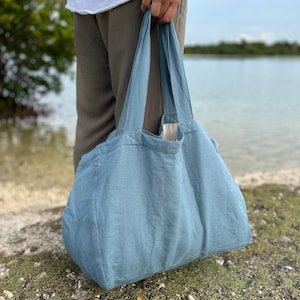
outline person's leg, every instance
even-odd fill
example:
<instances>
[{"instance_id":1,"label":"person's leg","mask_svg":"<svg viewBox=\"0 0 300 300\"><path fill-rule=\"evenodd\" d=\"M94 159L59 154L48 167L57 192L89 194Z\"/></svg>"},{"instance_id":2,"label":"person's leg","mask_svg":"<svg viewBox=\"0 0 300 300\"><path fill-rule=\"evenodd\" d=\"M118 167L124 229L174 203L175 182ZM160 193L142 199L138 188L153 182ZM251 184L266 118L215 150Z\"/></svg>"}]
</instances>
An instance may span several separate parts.
<instances>
[{"instance_id":1,"label":"person's leg","mask_svg":"<svg viewBox=\"0 0 300 300\"><path fill-rule=\"evenodd\" d=\"M97 145L105 140L110 132L114 129L119 119L123 105L127 88L143 15L140 10L140 0L133 0L107 12L95 15L74 15L75 48L77 57L77 110L78 116L74 154L74 164L75 170L82 155L90 151ZM154 23L152 30L152 61L150 75L148 97L145 118L144 129L157 133L162 111L160 81L159 59L157 27Z\"/></svg>"},{"instance_id":2,"label":"person's leg","mask_svg":"<svg viewBox=\"0 0 300 300\"><path fill-rule=\"evenodd\" d=\"M107 136L114 128L114 96L111 90L110 77L110 73L108 63L107 52L98 29L97 24L96 17L92 15L84 15L74 14L74 25L75 47L77 59L77 80L76 84L77 100L77 112L78 118L77 122L74 152L74 164L75 170L83 153L87 153L99 143L105 140Z\"/></svg>"},{"instance_id":3,"label":"person's leg","mask_svg":"<svg viewBox=\"0 0 300 300\"><path fill-rule=\"evenodd\" d=\"M125 98L135 52L143 16L140 9L140 0L133 0L110 11L106 15L100 14L96 16L99 24L99 29L103 34L104 39L110 58L109 62L111 78L112 89L116 99L115 112L116 126L120 117ZM159 54L157 28L156 24L153 24L151 32L152 43L151 60L151 67L149 83L148 98L145 115L144 129L152 132L157 133L162 112L162 107L160 83L159 58ZM107 28L105 23L110 25Z\"/></svg>"},{"instance_id":4,"label":"person's leg","mask_svg":"<svg viewBox=\"0 0 300 300\"><path fill-rule=\"evenodd\" d=\"M99 24L99 29L103 28L107 29L102 22L109 23L109 29L103 34L105 43L109 53L110 61L109 60L111 74L112 88L116 99L115 114L116 125L118 123L122 109L125 97L134 55L140 28L140 24L143 16L140 10L140 0L133 0L112 10L103 18L104 15L100 14L97 17ZM150 73L148 95L144 124L144 129L154 133L158 132L162 111L162 105L160 81L159 48L158 25L152 24L151 33L151 68ZM184 46L184 40L186 9L186 0L184 0L179 4L177 13L175 17L174 23L182 50Z\"/></svg>"},{"instance_id":5,"label":"person's leg","mask_svg":"<svg viewBox=\"0 0 300 300\"><path fill-rule=\"evenodd\" d=\"M77 113L78 117L77 121L74 151L74 166L76 170L82 155L88 152L100 143L105 141L110 132L114 130L120 114L124 100L130 75L134 55L138 39L141 22L143 16L139 8L140 0L134 0L109 11L95 15L84 15L74 14L74 27L75 47L77 59Z\"/></svg>"}]
</instances>

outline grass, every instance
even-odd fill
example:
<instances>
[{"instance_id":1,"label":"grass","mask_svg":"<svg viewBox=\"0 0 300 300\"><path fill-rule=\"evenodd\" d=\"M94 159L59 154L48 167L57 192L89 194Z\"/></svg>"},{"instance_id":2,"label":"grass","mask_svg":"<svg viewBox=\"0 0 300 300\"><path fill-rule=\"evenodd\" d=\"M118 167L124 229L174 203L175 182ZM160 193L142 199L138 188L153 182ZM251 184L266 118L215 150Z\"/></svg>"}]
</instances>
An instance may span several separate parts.
<instances>
[{"instance_id":1,"label":"grass","mask_svg":"<svg viewBox=\"0 0 300 300\"><path fill-rule=\"evenodd\" d=\"M0 257L0 298L8 291L13 292L15 299L112 299L134 299L138 300L157 299L248 299L288 299L295 300L300 298L300 190L279 185L264 185L256 188L243 191L249 212L249 217L253 232L253 242L244 249L214 256L207 259L196 261L188 265L165 273L159 274L145 280L110 291L104 291L82 274L78 268L66 254L42 253L29 256L22 255L11 257ZM60 224L56 221L48 224L54 230L59 230ZM6 269L10 271L5 274Z\"/></svg>"}]
</instances>

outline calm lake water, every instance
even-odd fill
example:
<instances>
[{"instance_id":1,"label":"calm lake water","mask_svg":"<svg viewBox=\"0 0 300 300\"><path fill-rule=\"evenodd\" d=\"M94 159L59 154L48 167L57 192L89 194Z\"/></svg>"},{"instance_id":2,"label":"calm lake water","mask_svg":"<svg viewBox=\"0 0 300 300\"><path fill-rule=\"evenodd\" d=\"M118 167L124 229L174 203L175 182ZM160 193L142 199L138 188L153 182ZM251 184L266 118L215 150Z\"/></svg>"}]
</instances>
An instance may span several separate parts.
<instances>
[{"instance_id":1,"label":"calm lake water","mask_svg":"<svg viewBox=\"0 0 300 300\"><path fill-rule=\"evenodd\" d=\"M247 58L185 57L185 65L195 119L201 123L211 137L215 138L220 145L219 150L222 156L234 175L258 171L273 171L300 167L300 58L287 57L261 58ZM64 91L59 95L50 94L43 101L56 110L49 118L40 118L36 127L31 132L30 144L44 143L48 147L52 147L49 141L59 135L59 145L55 144L56 148L71 147L73 143L76 117L75 106L75 82L64 76ZM6 131L10 131L9 138L16 141L9 146L22 147L24 134L20 134L27 126L17 126L13 124L8 127L0 127L1 138L0 143L0 150L10 152L9 148L2 146L8 142Z\"/></svg>"}]
</instances>

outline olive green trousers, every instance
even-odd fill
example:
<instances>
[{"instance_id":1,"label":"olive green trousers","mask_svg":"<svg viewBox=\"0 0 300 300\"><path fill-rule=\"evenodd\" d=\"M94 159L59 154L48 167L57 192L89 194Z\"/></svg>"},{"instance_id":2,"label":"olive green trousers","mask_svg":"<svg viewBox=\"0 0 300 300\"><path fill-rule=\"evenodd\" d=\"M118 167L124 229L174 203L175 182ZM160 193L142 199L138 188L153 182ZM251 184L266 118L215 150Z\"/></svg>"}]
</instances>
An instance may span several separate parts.
<instances>
[{"instance_id":1,"label":"olive green trousers","mask_svg":"<svg viewBox=\"0 0 300 300\"><path fill-rule=\"evenodd\" d=\"M131 69L139 34L140 27L143 16L140 9L141 0L132 0L124 4L106 12L93 15L86 15L74 14L74 35L77 64L76 92L77 120L74 153L74 165L76 169L82 155L90 151L97 145L105 140L111 131L115 129L118 123L123 105L130 76ZM148 94L144 123L144 129L157 134L162 112L162 105L160 81L158 30L157 24L153 23L151 30L152 47L151 52L151 65ZM174 21L180 43L183 50L187 0L182 0L178 8Z\"/></svg>"}]
</instances>

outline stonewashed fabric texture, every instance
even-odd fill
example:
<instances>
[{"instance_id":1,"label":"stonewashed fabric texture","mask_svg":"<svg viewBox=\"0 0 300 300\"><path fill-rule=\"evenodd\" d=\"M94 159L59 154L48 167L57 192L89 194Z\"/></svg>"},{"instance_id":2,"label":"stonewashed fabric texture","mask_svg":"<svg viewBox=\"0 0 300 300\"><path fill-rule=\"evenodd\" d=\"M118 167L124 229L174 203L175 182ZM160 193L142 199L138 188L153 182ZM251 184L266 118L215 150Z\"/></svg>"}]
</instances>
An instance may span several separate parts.
<instances>
[{"instance_id":1,"label":"stonewashed fabric texture","mask_svg":"<svg viewBox=\"0 0 300 300\"><path fill-rule=\"evenodd\" d=\"M241 192L216 149L216 145L207 135L205 131L193 117L183 63L173 24L160 25L162 79L164 114L162 118L162 126L168 124L178 124L177 139L172 141L162 138L163 132L159 135L154 135L142 129L146 101L150 61L150 29L151 15L148 10L143 20L139 41L124 106L119 124L106 141L84 155L78 166L73 187L63 217L63 235L66 248L74 260L87 275L105 289L109 289L137 281L157 273L163 272L198 259L246 246L251 240L251 235L245 202Z\"/></svg>"},{"instance_id":2,"label":"stonewashed fabric texture","mask_svg":"<svg viewBox=\"0 0 300 300\"><path fill-rule=\"evenodd\" d=\"M74 12L82 14L94 14L103 12L111 9L127 2L131 0L67 0L66 8L73 12Z\"/></svg>"}]
</instances>

